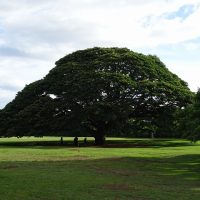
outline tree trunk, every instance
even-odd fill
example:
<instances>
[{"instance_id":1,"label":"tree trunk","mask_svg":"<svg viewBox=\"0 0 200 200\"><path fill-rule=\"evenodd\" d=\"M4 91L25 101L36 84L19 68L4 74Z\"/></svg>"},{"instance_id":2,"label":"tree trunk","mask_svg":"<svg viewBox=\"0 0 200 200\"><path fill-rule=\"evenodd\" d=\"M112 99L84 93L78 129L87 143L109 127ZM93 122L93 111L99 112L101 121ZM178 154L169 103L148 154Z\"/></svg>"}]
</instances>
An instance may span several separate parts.
<instances>
[{"instance_id":1,"label":"tree trunk","mask_svg":"<svg viewBox=\"0 0 200 200\"><path fill-rule=\"evenodd\" d=\"M95 145L103 145L105 142L105 136L103 135L96 135L95 138Z\"/></svg>"},{"instance_id":2,"label":"tree trunk","mask_svg":"<svg viewBox=\"0 0 200 200\"><path fill-rule=\"evenodd\" d=\"M60 142L61 145L63 145L63 137L61 137Z\"/></svg>"}]
</instances>

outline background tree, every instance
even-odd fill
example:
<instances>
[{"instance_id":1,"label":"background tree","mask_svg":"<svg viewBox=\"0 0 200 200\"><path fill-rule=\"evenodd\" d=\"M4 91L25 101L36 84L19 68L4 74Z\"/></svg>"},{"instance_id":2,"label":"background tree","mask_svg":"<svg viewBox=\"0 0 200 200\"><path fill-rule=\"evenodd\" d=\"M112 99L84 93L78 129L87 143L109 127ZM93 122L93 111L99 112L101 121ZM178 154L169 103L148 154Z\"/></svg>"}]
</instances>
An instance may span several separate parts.
<instances>
[{"instance_id":1,"label":"background tree","mask_svg":"<svg viewBox=\"0 0 200 200\"><path fill-rule=\"evenodd\" d=\"M17 129L11 134L33 134L34 131L43 135L49 134L78 135L92 135L95 139L95 144L103 144L106 135L123 134L127 124L131 122L149 123L153 127L158 127L153 123L167 112L173 113L178 108L186 106L191 100L191 93L186 83L168 70L158 57L150 55L145 55L133 52L125 48L93 48L75 52L62 58L56 62L56 67L51 70L47 76L43 79L25 87L10 104L8 104L2 112L1 116L6 119L9 125L0 124L3 128L2 134L8 134L10 127L17 127L17 123L22 129L19 133ZM26 132L22 130L24 122L29 127ZM49 121L51 124L45 123Z\"/></svg>"},{"instance_id":2,"label":"background tree","mask_svg":"<svg viewBox=\"0 0 200 200\"><path fill-rule=\"evenodd\" d=\"M189 105L188 107L178 112L178 128L181 132L184 138L186 138L192 141L193 142L195 142L200 139L200 89L199 89L194 98L193 104Z\"/></svg>"}]
</instances>

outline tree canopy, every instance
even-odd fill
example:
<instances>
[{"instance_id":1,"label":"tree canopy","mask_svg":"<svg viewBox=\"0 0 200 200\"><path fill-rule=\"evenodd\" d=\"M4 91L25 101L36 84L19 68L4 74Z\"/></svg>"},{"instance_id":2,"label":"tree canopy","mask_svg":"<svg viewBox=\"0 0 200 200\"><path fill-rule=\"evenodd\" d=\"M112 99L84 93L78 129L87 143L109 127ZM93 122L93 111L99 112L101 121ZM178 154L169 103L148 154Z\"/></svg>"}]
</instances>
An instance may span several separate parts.
<instances>
[{"instance_id":1,"label":"tree canopy","mask_svg":"<svg viewBox=\"0 0 200 200\"><path fill-rule=\"evenodd\" d=\"M123 134L130 123L135 126L137 124L151 124L150 127L154 127L154 121L167 113L172 112L178 108L185 107L191 100L192 95L185 82L176 75L170 72L157 56L145 55L131 51L126 48L92 48L84 50L77 51L62 58L56 62L56 66L42 79L26 86L22 91L17 94L16 98L3 109L0 114L0 134L4 136L16 136L33 135L37 136L44 135L91 135L95 138L96 144L102 144L106 135L119 134Z\"/></svg>"}]
</instances>

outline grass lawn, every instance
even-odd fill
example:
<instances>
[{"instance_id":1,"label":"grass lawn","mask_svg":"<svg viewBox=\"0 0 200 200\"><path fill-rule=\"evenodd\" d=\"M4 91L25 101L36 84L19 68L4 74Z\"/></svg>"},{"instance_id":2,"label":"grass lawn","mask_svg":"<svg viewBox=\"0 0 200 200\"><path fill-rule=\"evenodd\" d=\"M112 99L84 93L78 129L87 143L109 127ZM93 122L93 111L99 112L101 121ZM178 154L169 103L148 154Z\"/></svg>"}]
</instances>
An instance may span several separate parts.
<instances>
[{"instance_id":1,"label":"grass lawn","mask_svg":"<svg viewBox=\"0 0 200 200\"><path fill-rule=\"evenodd\" d=\"M136 200L200 200L200 142L192 146L188 141L180 140L159 140L137 139L123 139L109 138L105 147L95 147L90 144L86 147L81 143L79 148L72 146L72 138L64 138L65 145L61 146L58 145L59 138L54 137L34 138L12 138L6 139L0 138L0 200L101 200L121 200L125 199Z\"/></svg>"}]
</instances>

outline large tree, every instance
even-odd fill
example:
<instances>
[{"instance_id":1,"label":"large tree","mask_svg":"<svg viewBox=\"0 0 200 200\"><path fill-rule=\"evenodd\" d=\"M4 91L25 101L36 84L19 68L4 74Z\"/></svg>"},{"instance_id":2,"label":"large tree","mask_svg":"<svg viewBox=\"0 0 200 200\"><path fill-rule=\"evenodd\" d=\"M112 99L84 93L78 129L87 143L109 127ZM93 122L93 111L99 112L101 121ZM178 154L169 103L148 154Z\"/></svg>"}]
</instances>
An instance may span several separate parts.
<instances>
[{"instance_id":1,"label":"large tree","mask_svg":"<svg viewBox=\"0 0 200 200\"><path fill-rule=\"evenodd\" d=\"M5 135L62 135L73 135L88 134L92 135L95 139L96 144L102 144L106 135L113 134L119 134L126 130L126 126L129 122L143 124L141 123L150 124L150 127L155 127L154 121L167 112L172 112L176 109L186 106L191 99L191 93L187 86L187 84L176 75L170 72L158 57L136 53L125 48L93 48L75 52L64 57L56 62L56 67L52 69L46 77L25 87L16 97L11 103L9 103L1 113L0 132Z\"/></svg>"}]
</instances>

